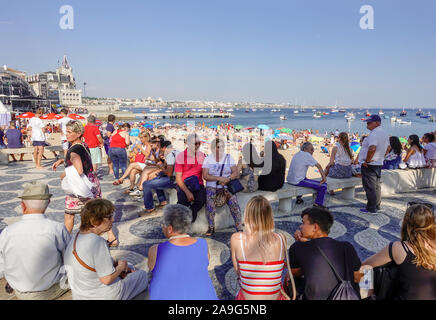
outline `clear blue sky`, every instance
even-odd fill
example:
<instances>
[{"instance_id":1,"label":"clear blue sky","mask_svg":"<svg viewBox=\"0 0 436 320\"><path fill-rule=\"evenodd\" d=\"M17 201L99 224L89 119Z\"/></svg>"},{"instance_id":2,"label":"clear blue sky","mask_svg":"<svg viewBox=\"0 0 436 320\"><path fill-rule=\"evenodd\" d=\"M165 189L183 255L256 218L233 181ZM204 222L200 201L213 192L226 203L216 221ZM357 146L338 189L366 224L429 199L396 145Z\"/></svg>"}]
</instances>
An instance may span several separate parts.
<instances>
[{"instance_id":1,"label":"clear blue sky","mask_svg":"<svg viewBox=\"0 0 436 320\"><path fill-rule=\"evenodd\" d=\"M130 0L120 1L48 0L42 1L0 0L0 63L31 73L54 70L58 60L67 55L78 83L88 82L87 95L105 97L161 97L165 99L202 99L224 101L250 101L288 103L294 102L319 105L334 105L337 100L340 105L399 107L436 107L436 1L430 0L405 1L401 0L286 0L282 1L208 0ZM375 30L360 30L360 7L365 4L373 5L375 13ZM75 9L75 30L61 30L59 8L66 3Z\"/></svg>"}]
</instances>

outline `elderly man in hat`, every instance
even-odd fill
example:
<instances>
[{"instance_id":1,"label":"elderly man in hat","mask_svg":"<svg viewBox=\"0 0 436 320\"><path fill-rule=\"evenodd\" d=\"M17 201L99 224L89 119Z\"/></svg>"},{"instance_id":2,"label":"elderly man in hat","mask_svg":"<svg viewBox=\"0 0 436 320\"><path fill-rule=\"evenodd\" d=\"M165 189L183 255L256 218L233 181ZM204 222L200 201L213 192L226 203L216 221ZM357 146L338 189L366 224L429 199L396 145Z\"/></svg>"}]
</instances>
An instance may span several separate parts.
<instances>
[{"instance_id":1,"label":"elderly man in hat","mask_svg":"<svg viewBox=\"0 0 436 320\"><path fill-rule=\"evenodd\" d=\"M25 185L21 200L21 207L24 215L21 220L5 228L0 235L0 278L5 277L9 285L15 292L16 297L21 300L53 300L64 294L68 289L68 285L62 284L65 276L63 265L63 253L70 240L70 235L63 224L47 219L44 214L50 202L51 195L47 184L39 181L34 181Z\"/></svg>"},{"instance_id":2,"label":"elderly man in hat","mask_svg":"<svg viewBox=\"0 0 436 320\"><path fill-rule=\"evenodd\" d=\"M366 208L360 209L360 212L375 215L380 208L381 200L381 184L380 186L381 171L385 154L389 145L389 137L381 127L381 119L378 115L374 114L367 119L367 129L371 131L367 138L363 141L360 153L358 158L364 160L361 168L362 182L367 198L367 203Z\"/></svg>"}]
</instances>

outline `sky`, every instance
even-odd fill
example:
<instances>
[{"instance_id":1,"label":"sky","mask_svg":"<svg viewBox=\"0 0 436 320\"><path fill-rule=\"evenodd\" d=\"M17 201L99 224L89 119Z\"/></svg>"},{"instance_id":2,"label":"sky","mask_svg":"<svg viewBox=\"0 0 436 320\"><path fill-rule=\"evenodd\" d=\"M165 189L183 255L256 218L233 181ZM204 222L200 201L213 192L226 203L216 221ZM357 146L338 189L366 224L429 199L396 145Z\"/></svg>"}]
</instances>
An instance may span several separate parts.
<instances>
[{"instance_id":1,"label":"sky","mask_svg":"<svg viewBox=\"0 0 436 320\"><path fill-rule=\"evenodd\" d=\"M32 74L56 69L58 61L66 54L80 89L85 81L87 96L136 98L161 97L165 100L194 100L262 102L314 105L342 105L358 107L436 107L436 1L430 0L297 0L249 0L128 0L120 1L48 0L42 1L0 0L0 64ZM62 30L58 24L62 16L59 12L62 5L70 5L74 10L74 30ZM362 5L371 5L374 10L374 30L363 30L360 27Z\"/></svg>"}]
</instances>

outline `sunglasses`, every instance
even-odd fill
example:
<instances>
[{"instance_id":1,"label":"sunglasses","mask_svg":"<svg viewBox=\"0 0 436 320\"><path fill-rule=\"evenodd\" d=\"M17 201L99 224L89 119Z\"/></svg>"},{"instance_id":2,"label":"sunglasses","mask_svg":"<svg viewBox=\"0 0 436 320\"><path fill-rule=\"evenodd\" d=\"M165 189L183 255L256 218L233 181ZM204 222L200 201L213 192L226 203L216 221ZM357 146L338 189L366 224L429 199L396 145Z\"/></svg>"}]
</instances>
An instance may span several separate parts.
<instances>
[{"instance_id":1,"label":"sunglasses","mask_svg":"<svg viewBox=\"0 0 436 320\"><path fill-rule=\"evenodd\" d=\"M106 217L106 218L110 220L113 218L113 214L110 215Z\"/></svg>"},{"instance_id":2,"label":"sunglasses","mask_svg":"<svg viewBox=\"0 0 436 320\"><path fill-rule=\"evenodd\" d=\"M407 204L407 208L408 208L414 205L423 205L427 207L433 211L434 213L434 208L433 204L424 202L415 202L411 201L413 202L408 202Z\"/></svg>"},{"instance_id":3,"label":"sunglasses","mask_svg":"<svg viewBox=\"0 0 436 320\"><path fill-rule=\"evenodd\" d=\"M195 144L196 146L201 144L201 142L195 142Z\"/></svg>"}]
</instances>

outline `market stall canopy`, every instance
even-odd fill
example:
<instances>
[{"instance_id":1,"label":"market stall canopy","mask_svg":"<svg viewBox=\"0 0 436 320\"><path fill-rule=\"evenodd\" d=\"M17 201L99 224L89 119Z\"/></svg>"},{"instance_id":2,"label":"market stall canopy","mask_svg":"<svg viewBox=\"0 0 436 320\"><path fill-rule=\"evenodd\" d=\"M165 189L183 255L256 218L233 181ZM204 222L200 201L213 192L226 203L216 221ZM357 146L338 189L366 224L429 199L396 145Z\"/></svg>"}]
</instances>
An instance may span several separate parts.
<instances>
[{"instance_id":1,"label":"market stall canopy","mask_svg":"<svg viewBox=\"0 0 436 320\"><path fill-rule=\"evenodd\" d=\"M53 113L49 113L49 114L44 115L39 118L43 120L48 120L59 119L63 118L63 116Z\"/></svg>"},{"instance_id":2,"label":"market stall canopy","mask_svg":"<svg viewBox=\"0 0 436 320\"><path fill-rule=\"evenodd\" d=\"M27 112L22 114L21 114L16 117L18 118L25 119L29 119L35 117L35 114L32 112Z\"/></svg>"}]
</instances>

